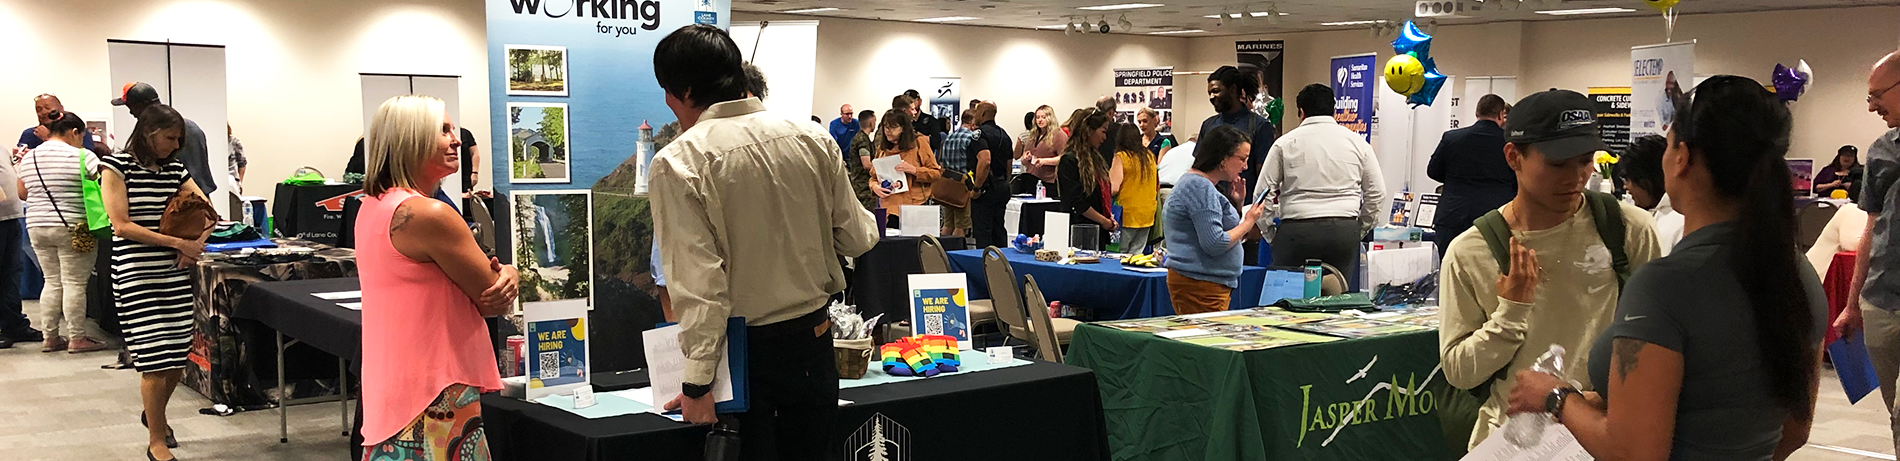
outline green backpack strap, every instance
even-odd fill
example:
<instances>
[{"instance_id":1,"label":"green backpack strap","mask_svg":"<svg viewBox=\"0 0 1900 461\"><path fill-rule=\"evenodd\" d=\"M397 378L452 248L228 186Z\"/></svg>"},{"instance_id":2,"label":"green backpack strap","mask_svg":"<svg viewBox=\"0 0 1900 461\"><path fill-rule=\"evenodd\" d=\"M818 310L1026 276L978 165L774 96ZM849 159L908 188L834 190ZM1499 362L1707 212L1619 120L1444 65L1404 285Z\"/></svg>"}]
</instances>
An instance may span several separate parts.
<instances>
[{"instance_id":1,"label":"green backpack strap","mask_svg":"<svg viewBox=\"0 0 1900 461\"><path fill-rule=\"evenodd\" d=\"M1501 275L1509 275L1510 263L1509 243L1512 233L1507 222L1499 210L1493 209L1474 221L1473 226L1479 231L1491 253L1496 260Z\"/></svg>"},{"instance_id":2,"label":"green backpack strap","mask_svg":"<svg viewBox=\"0 0 1900 461\"><path fill-rule=\"evenodd\" d=\"M1625 248L1627 237L1621 205L1615 196L1599 192L1585 190L1585 199L1590 209L1600 238L1612 256L1612 267L1615 271L1620 292L1630 275L1630 264Z\"/></svg>"}]
</instances>

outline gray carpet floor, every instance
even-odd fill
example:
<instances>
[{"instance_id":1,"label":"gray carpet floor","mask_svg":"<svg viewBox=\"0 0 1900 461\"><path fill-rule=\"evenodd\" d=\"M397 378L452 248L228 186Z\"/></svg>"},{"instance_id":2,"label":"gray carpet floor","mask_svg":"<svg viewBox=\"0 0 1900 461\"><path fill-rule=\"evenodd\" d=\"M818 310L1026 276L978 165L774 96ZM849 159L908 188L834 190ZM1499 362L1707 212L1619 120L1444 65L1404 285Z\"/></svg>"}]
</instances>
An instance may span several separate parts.
<instances>
[{"instance_id":1,"label":"gray carpet floor","mask_svg":"<svg viewBox=\"0 0 1900 461\"><path fill-rule=\"evenodd\" d=\"M98 366L114 362L114 352L105 351L82 354L40 353L38 344L22 344L0 351L0 447L0 460L144 460L146 433L137 420L140 409L137 372L129 370L102 370ZM279 417L275 410L247 412L225 417L202 415L197 410L211 406L210 402L196 392L181 386L167 407L181 447L172 451L181 460L348 460L349 449L336 402L290 406L289 443L279 443ZM38 312L36 303L28 300L26 312Z\"/></svg>"},{"instance_id":2,"label":"gray carpet floor","mask_svg":"<svg viewBox=\"0 0 1900 461\"><path fill-rule=\"evenodd\" d=\"M128 370L101 370L99 366L114 361L110 351L83 354L39 353L37 344L23 344L0 352L0 460L142 460L146 434L138 423L139 403L136 372ZM278 413L274 410L247 412L225 417L198 414L211 403L194 391L181 386L168 406L181 447L173 452L182 460L314 460L337 461L349 459L348 442L336 402L290 406L289 443L279 443ZM1848 403L1830 369L1823 376L1821 396L1810 446L1795 454L1792 459L1820 461L1894 460L1892 440L1886 414L1876 393L1855 406ZM28 301L26 312L38 312L36 303Z\"/></svg>"}]
</instances>

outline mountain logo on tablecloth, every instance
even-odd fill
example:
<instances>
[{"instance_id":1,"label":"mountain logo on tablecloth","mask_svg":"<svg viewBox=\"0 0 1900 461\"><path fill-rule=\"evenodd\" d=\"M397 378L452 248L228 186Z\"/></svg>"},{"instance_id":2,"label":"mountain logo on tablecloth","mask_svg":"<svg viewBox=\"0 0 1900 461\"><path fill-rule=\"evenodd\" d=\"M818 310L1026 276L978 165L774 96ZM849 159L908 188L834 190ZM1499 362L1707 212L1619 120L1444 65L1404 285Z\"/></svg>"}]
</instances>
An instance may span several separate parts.
<instances>
[{"instance_id":1,"label":"mountain logo on tablecloth","mask_svg":"<svg viewBox=\"0 0 1900 461\"><path fill-rule=\"evenodd\" d=\"M877 412L858 428L845 442L845 448L851 461L903 461L909 459L906 446L910 438L909 429Z\"/></svg>"}]
</instances>

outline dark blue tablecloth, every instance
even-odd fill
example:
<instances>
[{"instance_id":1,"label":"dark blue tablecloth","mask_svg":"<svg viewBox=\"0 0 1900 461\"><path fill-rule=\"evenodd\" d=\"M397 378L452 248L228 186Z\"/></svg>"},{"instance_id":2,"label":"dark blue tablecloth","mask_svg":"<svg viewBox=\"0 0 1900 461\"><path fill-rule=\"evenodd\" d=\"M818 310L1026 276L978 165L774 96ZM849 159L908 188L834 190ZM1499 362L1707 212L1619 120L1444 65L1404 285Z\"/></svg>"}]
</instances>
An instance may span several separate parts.
<instances>
[{"instance_id":1,"label":"dark blue tablecloth","mask_svg":"<svg viewBox=\"0 0 1900 461\"><path fill-rule=\"evenodd\" d=\"M1036 261L1033 256L1005 248L1002 252L1008 259L1017 276L1033 275L1047 299L1086 308L1093 312L1093 320L1114 320L1159 317L1174 314L1166 283L1166 272L1146 273L1122 269L1118 261L1105 259L1100 263L1063 266L1052 263ZM978 299L990 298L988 284L982 268L982 250L949 251L952 269L967 274L972 297ZM1243 273L1229 309L1240 309L1256 307L1266 270L1259 267L1246 267Z\"/></svg>"}]
</instances>

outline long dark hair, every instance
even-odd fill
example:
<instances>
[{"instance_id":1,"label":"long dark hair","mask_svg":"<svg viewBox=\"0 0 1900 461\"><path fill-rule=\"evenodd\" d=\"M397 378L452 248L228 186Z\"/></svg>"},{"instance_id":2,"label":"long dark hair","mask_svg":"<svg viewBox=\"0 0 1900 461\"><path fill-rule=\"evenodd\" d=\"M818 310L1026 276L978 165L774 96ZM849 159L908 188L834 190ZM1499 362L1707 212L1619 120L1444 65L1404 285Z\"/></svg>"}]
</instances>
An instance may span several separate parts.
<instances>
[{"instance_id":1,"label":"long dark hair","mask_svg":"<svg viewBox=\"0 0 1900 461\"><path fill-rule=\"evenodd\" d=\"M900 109L893 109L886 112L880 122L880 128L875 132L879 152L890 151L897 152L908 151L916 148L916 139L918 135L906 110ZM902 131L896 144L892 144L883 133L883 127L896 126L901 127Z\"/></svg>"},{"instance_id":2,"label":"long dark hair","mask_svg":"<svg viewBox=\"0 0 1900 461\"><path fill-rule=\"evenodd\" d=\"M1075 157L1079 171L1084 179L1091 179L1102 181L1107 179L1110 159L1102 158L1099 145L1087 145L1088 135L1096 129L1101 128L1109 122L1109 115L1094 108L1079 109L1077 115L1070 120L1070 138L1062 155ZM1111 142L1113 139L1106 139L1102 142Z\"/></svg>"},{"instance_id":3,"label":"long dark hair","mask_svg":"<svg viewBox=\"0 0 1900 461\"><path fill-rule=\"evenodd\" d=\"M1769 372L1770 390L1775 401L1797 418L1807 419L1813 415L1810 384L1816 375L1819 338L1811 337L1815 319L1811 316L1806 289L1797 273L1796 227L1789 173L1785 160L1790 143L1791 113L1756 81L1740 76L1718 75L1696 86L1691 100L1673 125L1677 143L1682 143L1707 166L1717 194L1739 205L1737 244L1730 246L1733 270L1752 307L1762 364Z\"/></svg>"},{"instance_id":4,"label":"long dark hair","mask_svg":"<svg viewBox=\"0 0 1900 461\"><path fill-rule=\"evenodd\" d=\"M153 104L142 111L137 117L137 121L131 136L122 149L130 154L142 165L154 165L170 161L176 161L175 157L160 157L164 153L156 152L150 145L149 138L159 131L175 128L182 129L185 125L183 116L172 108L163 104Z\"/></svg>"}]
</instances>

